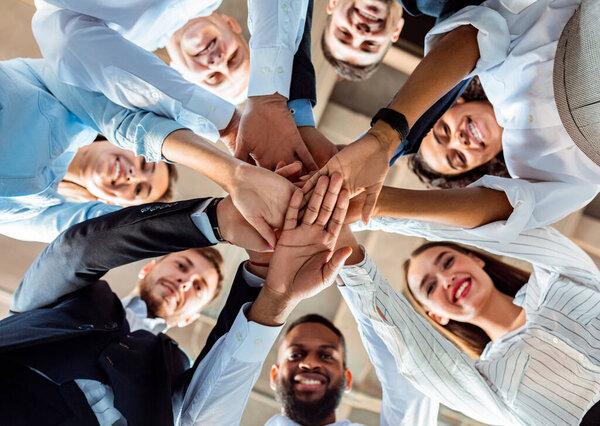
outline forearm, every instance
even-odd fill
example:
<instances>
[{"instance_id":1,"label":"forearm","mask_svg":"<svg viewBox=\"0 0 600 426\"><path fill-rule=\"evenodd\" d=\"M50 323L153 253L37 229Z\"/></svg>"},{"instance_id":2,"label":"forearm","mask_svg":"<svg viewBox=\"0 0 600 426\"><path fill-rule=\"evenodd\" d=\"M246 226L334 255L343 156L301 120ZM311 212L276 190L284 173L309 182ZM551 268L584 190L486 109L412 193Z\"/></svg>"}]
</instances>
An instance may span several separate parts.
<instances>
[{"instance_id":1,"label":"forearm","mask_svg":"<svg viewBox=\"0 0 600 426\"><path fill-rule=\"evenodd\" d=\"M504 192L482 187L475 187L441 190L412 190L389 187L384 187L379 197L374 216L379 217L390 217L412 219L461 228L474 228L489 223L501 220L506 220L512 212L513 208Z\"/></svg>"},{"instance_id":2,"label":"forearm","mask_svg":"<svg viewBox=\"0 0 600 426\"><path fill-rule=\"evenodd\" d=\"M187 166L203 174L222 187L225 191L230 192L240 169L243 164L241 161L227 154L205 139L195 134L188 130L182 129L173 132L166 137L162 146L162 154L167 160Z\"/></svg>"},{"instance_id":3,"label":"forearm","mask_svg":"<svg viewBox=\"0 0 600 426\"><path fill-rule=\"evenodd\" d=\"M298 302L287 300L275 293L265 284L262 289L256 300L253 304L247 316L249 321L252 321L265 326L280 326L285 323L289 315L294 309Z\"/></svg>"}]
</instances>

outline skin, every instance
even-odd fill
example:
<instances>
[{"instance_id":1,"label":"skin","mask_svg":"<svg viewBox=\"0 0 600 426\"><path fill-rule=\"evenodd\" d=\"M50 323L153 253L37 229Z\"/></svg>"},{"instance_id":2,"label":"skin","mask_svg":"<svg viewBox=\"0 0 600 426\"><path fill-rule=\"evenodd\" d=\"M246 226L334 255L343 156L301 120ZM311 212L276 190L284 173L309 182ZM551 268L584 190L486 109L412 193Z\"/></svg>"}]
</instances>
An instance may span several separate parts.
<instances>
[{"instance_id":1,"label":"skin","mask_svg":"<svg viewBox=\"0 0 600 426\"><path fill-rule=\"evenodd\" d=\"M427 164L436 172L447 175L456 175L473 169L489 161L502 151L502 136L503 128L498 125L491 103L487 101L477 101L465 102L463 98L459 98L454 106L444 113L421 143L420 151ZM478 131L481 140L476 136ZM474 126L476 132L471 131Z\"/></svg>"},{"instance_id":2,"label":"skin","mask_svg":"<svg viewBox=\"0 0 600 426\"><path fill-rule=\"evenodd\" d=\"M209 16L197 18L190 20L171 37L166 46L167 51L171 59L171 66L177 70L187 79L232 102L238 102L245 94L248 86L249 76L249 63L250 57L249 48L242 35L242 29L236 20L224 14L213 13Z\"/></svg>"},{"instance_id":3,"label":"skin","mask_svg":"<svg viewBox=\"0 0 600 426\"><path fill-rule=\"evenodd\" d=\"M318 323L304 323L293 328L283 341L279 349L277 364L272 366L270 374L270 387L275 390L279 386L292 387L296 398L302 401L309 402L317 401L323 398L327 389L340 382L344 375L346 379L345 392L351 391L352 376L349 370L344 367L344 354L339 338L334 332L322 324ZM321 384L303 384L299 382L303 379L319 380ZM323 419L323 424L335 422L335 411L327 419Z\"/></svg>"},{"instance_id":4,"label":"skin","mask_svg":"<svg viewBox=\"0 0 600 426\"><path fill-rule=\"evenodd\" d=\"M90 194L107 203L125 206L137 205L158 200L167 190L169 183L169 172L166 164L146 162L143 156L136 156L130 151L122 149L106 141L99 141L79 149L69 166L65 179L86 188Z\"/></svg>"},{"instance_id":5,"label":"skin","mask_svg":"<svg viewBox=\"0 0 600 426\"><path fill-rule=\"evenodd\" d=\"M330 0L327 7L327 12L331 17L329 24L325 29L325 40L333 55L339 60L362 66L371 64L379 61L389 45L397 40L404 24L402 16L402 7L396 2L392 0ZM366 18L361 12L371 16Z\"/></svg>"},{"instance_id":6,"label":"skin","mask_svg":"<svg viewBox=\"0 0 600 426\"><path fill-rule=\"evenodd\" d=\"M198 316L198 312L202 310L214 297L218 282L218 273L212 264L200 254L192 250L188 250L170 254L158 261L153 261L140 270L136 291L147 304L150 317L161 317L170 325L184 326L194 321Z\"/></svg>"},{"instance_id":7,"label":"skin","mask_svg":"<svg viewBox=\"0 0 600 426\"><path fill-rule=\"evenodd\" d=\"M493 341L524 324L526 319L524 309L513 303L514 298L501 293L494 285L490 277L484 270L485 262L472 253L464 254L447 247L437 246L428 249L412 258L408 273L408 285L412 293L433 320L442 325L446 325L451 320L474 324L483 329ZM460 297L457 297L457 290L464 282L468 285Z\"/></svg>"}]
</instances>

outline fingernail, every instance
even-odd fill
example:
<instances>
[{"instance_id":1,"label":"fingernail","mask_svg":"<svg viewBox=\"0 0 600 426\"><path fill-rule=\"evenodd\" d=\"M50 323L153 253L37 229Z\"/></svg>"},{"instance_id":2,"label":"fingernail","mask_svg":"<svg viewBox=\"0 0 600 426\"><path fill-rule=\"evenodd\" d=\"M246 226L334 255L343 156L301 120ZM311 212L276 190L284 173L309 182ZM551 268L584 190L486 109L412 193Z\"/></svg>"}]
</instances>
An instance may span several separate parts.
<instances>
[{"instance_id":1,"label":"fingernail","mask_svg":"<svg viewBox=\"0 0 600 426\"><path fill-rule=\"evenodd\" d=\"M269 247L273 250L274 250L274 246L272 244L268 243Z\"/></svg>"}]
</instances>

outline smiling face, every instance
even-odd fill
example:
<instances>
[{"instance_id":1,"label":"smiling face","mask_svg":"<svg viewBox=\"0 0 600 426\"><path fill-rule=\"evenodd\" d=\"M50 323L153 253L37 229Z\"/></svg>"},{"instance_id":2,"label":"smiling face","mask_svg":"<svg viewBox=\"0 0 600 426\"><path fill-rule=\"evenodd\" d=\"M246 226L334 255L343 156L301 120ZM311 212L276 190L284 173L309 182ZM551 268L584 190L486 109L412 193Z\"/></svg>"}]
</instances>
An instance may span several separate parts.
<instances>
[{"instance_id":1,"label":"smiling face","mask_svg":"<svg viewBox=\"0 0 600 426\"><path fill-rule=\"evenodd\" d=\"M337 60L346 62L359 66L364 66L378 62L389 45L397 40L404 22L402 18L402 8L395 0L330 0L326 11L330 16L329 23L324 31L324 40L332 54Z\"/></svg>"},{"instance_id":2,"label":"smiling face","mask_svg":"<svg viewBox=\"0 0 600 426\"><path fill-rule=\"evenodd\" d=\"M271 387L275 390L278 401L282 404L285 414L292 419L300 423L322 421L333 415L344 391L350 391L352 381L350 373L344 366L344 357L343 348L339 337L330 329L323 324L312 322L306 322L295 326L285 337L279 349L278 358L278 365L273 366L271 372Z\"/></svg>"},{"instance_id":3,"label":"smiling face","mask_svg":"<svg viewBox=\"0 0 600 426\"><path fill-rule=\"evenodd\" d=\"M136 156L130 151L121 149L107 141L99 141L79 149L77 155L82 165L82 185L94 196L98 199L110 203L125 206L137 205L158 200L167 191L169 184L169 172L166 163L151 163L146 161L143 156Z\"/></svg>"},{"instance_id":4,"label":"smiling face","mask_svg":"<svg viewBox=\"0 0 600 426\"><path fill-rule=\"evenodd\" d=\"M485 262L472 253L466 254L445 246L434 246L411 258L407 274L408 287L416 299L436 322L445 325L451 320L472 323L481 313L492 294L496 289L490 277L484 270Z\"/></svg>"},{"instance_id":5,"label":"smiling face","mask_svg":"<svg viewBox=\"0 0 600 426\"><path fill-rule=\"evenodd\" d=\"M212 13L209 17L196 18L189 21L171 37L166 46L167 51L171 59L171 66L181 73L183 77L232 102L239 101L245 94L247 90L249 77L249 47L243 38L239 24L232 18L223 14Z\"/></svg>"},{"instance_id":6,"label":"smiling face","mask_svg":"<svg viewBox=\"0 0 600 426\"><path fill-rule=\"evenodd\" d=\"M451 107L435 124L430 132L424 137L419 150L424 160L434 171L446 175L455 175L469 171L491 160L502 150L502 128L497 123L491 103L487 101L474 101L466 102L460 97L456 104Z\"/></svg>"},{"instance_id":7,"label":"smiling face","mask_svg":"<svg viewBox=\"0 0 600 426\"><path fill-rule=\"evenodd\" d=\"M152 262L141 271L138 286L140 295L147 305L149 317L161 317L170 325L186 325L197 318L197 313L213 300L218 286L219 275L214 265L196 250L188 250L170 254L159 261Z\"/></svg>"}]
</instances>

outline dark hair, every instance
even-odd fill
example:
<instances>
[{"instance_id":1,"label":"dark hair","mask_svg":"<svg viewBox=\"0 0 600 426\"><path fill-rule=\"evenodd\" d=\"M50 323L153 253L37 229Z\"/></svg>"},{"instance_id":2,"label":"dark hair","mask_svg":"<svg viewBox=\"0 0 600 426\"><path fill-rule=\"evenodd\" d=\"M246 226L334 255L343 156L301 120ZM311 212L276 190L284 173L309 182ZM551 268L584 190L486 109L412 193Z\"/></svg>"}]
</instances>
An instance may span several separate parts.
<instances>
[{"instance_id":1,"label":"dark hair","mask_svg":"<svg viewBox=\"0 0 600 426\"><path fill-rule=\"evenodd\" d=\"M387 51L390 47L392 43L390 42L382 53L378 61L365 65L356 65L349 62L340 60L335 57L325 39L327 30L331 23L331 15L328 15L321 39L321 46L323 54L328 63L332 66L338 75L347 80L356 81L360 81L368 79L373 75L380 65Z\"/></svg>"},{"instance_id":2,"label":"dark hair","mask_svg":"<svg viewBox=\"0 0 600 426\"><path fill-rule=\"evenodd\" d=\"M486 175L491 175L503 177L511 177L507 170L502 150L491 160L473 169L457 175L445 175L437 172L430 167L425 161L420 151L410 157L408 161L408 166L422 182L429 186L443 189L464 187L472 183ZM488 100L478 77L476 76L469 84L461 96L467 102Z\"/></svg>"},{"instance_id":3,"label":"dark hair","mask_svg":"<svg viewBox=\"0 0 600 426\"><path fill-rule=\"evenodd\" d=\"M177 169L175 165L167 162L166 164L169 176L169 180L167 189L163 194L156 202L171 202L174 198L174 185L176 181L177 183L178 177L178 173Z\"/></svg>"},{"instance_id":4,"label":"dark hair","mask_svg":"<svg viewBox=\"0 0 600 426\"><path fill-rule=\"evenodd\" d=\"M446 247L464 254L473 254L485 262L483 269L490 277L495 287L501 292L512 297L514 297L519 290L529 279L529 273L499 260L494 256L478 251L471 250L451 242L430 242L422 245L417 248L411 253L411 257L404 262L403 266L404 276L408 293L412 296L413 300L420 305L412 293L408 284L407 276L412 258L433 247ZM457 339L459 343L478 356L480 356L485 347L490 341L489 336L480 328L472 324L450 320L448 324L444 326L437 324L446 330Z\"/></svg>"},{"instance_id":5,"label":"dark hair","mask_svg":"<svg viewBox=\"0 0 600 426\"><path fill-rule=\"evenodd\" d=\"M316 323L321 324L328 328L338 337L343 350L343 361L344 369L346 366L346 357L347 349L345 339L341 332L331 321L324 317L318 314L314 314L305 315L297 319L290 324L283 335L284 338L296 327L302 324L307 323Z\"/></svg>"}]
</instances>

